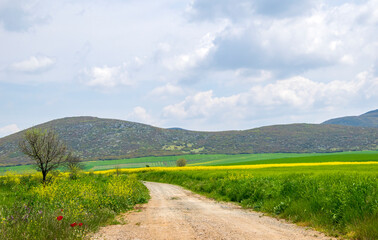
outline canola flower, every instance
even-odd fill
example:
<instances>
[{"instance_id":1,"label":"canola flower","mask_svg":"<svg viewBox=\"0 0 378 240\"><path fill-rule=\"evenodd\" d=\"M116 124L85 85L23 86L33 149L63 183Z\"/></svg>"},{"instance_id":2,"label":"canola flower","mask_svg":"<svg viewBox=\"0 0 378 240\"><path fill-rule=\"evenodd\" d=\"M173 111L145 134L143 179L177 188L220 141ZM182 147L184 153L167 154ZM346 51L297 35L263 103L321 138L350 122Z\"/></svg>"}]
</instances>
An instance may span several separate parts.
<instances>
[{"instance_id":1,"label":"canola flower","mask_svg":"<svg viewBox=\"0 0 378 240\"><path fill-rule=\"evenodd\" d=\"M235 170L260 169L264 168L285 167L292 167L315 166L321 166L344 165L373 165L378 164L378 161L370 161L368 162L332 162L310 163L287 163L267 164L245 165L223 166L198 166L176 167L149 167L133 169L119 169L118 171L125 173L133 173L155 171L187 171L210 170ZM98 174L112 174L117 170L112 169L112 170L96 171L93 173Z\"/></svg>"},{"instance_id":2,"label":"canola flower","mask_svg":"<svg viewBox=\"0 0 378 240\"><path fill-rule=\"evenodd\" d=\"M25 172L21 173L10 171L9 171L4 174L6 175L0 175L0 179L1 179L3 184L8 184L19 185L21 182L21 177L28 176L32 177L31 178L31 181L41 182L42 178L42 176L40 172L35 172L29 173ZM58 170L58 176L55 176L55 179L62 178L67 178L69 177L69 173L67 172L59 172Z\"/></svg>"},{"instance_id":3,"label":"canola flower","mask_svg":"<svg viewBox=\"0 0 378 240\"><path fill-rule=\"evenodd\" d=\"M85 236L88 232L96 230L99 226L107 222L119 213L129 210L137 203L144 203L148 198L148 189L133 175L108 176L94 175L81 175L75 180L71 179L68 175L57 172L53 176L52 180L47 184L41 184L40 178L40 174L27 175L9 174L0 178L0 195L4 192L7 196L11 196L10 201L14 201L12 205L3 201L0 205L0 239L85 239Z\"/></svg>"}]
</instances>

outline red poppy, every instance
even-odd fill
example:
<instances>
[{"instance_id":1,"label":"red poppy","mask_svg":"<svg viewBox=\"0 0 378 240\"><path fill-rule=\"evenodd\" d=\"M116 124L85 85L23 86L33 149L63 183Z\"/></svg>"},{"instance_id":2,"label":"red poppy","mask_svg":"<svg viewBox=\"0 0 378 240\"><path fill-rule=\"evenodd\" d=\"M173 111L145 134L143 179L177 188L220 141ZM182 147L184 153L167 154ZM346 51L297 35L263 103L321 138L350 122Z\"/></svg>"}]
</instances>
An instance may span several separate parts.
<instances>
[{"instance_id":1,"label":"red poppy","mask_svg":"<svg viewBox=\"0 0 378 240\"><path fill-rule=\"evenodd\" d=\"M57 219L59 221L61 221L63 218L63 216L58 216Z\"/></svg>"},{"instance_id":2,"label":"red poppy","mask_svg":"<svg viewBox=\"0 0 378 240\"><path fill-rule=\"evenodd\" d=\"M83 224L84 223L79 223L79 226L82 226Z\"/></svg>"},{"instance_id":3,"label":"red poppy","mask_svg":"<svg viewBox=\"0 0 378 240\"><path fill-rule=\"evenodd\" d=\"M72 227L74 227L78 224L75 222L69 225Z\"/></svg>"},{"instance_id":4,"label":"red poppy","mask_svg":"<svg viewBox=\"0 0 378 240\"><path fill-rule=\"evenodd\" d=\"M61 212L63 212L63 209L61 209Z\"/></svg>"}]
</instances>

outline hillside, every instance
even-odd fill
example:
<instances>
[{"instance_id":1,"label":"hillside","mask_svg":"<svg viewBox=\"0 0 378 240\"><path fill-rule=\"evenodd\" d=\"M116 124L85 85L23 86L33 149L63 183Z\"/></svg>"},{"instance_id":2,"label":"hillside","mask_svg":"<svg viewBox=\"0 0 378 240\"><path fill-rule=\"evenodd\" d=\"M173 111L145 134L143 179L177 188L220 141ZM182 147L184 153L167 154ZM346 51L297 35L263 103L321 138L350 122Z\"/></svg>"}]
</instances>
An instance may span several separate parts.
<instances>
[{"instance_id":1,"label":"hillside","mask_svg":"<svg viewBox=\"0 0 378 240\"><path fill-rule=\"evenodd\" d=\"M348 126L372 127L378 128L378 109L363 114L359 116L350 116L337 118L328 120L322 123L323 124L332 124Z\"/></svg>"},{"instance_id":2,"label":"hillside","mask_svg":"<svg viewBox=\"0 0 378 240\"><path fill-rule=\"evenodd\" d=\"M378 129L333 125L311 124L295 124L270 126L241 131L207 132L190 131L181 129L164 129L138 123L118 120L89 117L72 117L55 120L36 126L40 128L47 128L55 130L69 147L85 160L98 159L115 159L133 157L174 155L196 153L208 154L215 153L235 154L240 153L311 152L329 152L355 150L378 150ZM18 151L17 145L25 131L17 133L0 139L0 166L26 164L30 161Z\"/></svg>"}]
</instances>

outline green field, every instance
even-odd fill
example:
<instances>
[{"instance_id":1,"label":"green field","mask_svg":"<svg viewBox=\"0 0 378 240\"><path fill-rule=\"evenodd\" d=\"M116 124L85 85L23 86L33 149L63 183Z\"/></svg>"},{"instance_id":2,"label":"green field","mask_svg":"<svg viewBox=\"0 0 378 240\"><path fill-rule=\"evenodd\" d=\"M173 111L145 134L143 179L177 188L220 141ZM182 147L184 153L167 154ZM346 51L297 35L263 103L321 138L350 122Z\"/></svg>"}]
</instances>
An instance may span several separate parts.
<instances>
[{"instance_id":1,"label":"green field","mask_svg":"<svg viewBox=\"0 0 378 240\"><path fill-rule=\"evenodd\" d=\"M348 162L371 161L378 161L378 151L361 151L357 152L351 152L329 153L316 153L308 154L286 153L259 154L246 154L232 155L232 157L226 158L222 158L190 164L194 166L218 166L241 165L263 164L278 163L285 163L326 162Z\"/></svg>"},{"instance_id":2,"label":"green field","mask_svg":"<svg viewBox=\"0 0 378 240\"><path fill-rule=\"evenodd\" d=\"M285 163L304 163L327 162L361 162L374 161L378 161L378 151L369 151L365 152L349 152L326 154L315 154L311 155L299 154L288 156L280 158L279 155L273 157L268 159L248 160L243 161L225 162L214 162L210 165L215 165L215 166L219 165L223 166L234 165L241 165L262 164ZM204 163L200 165L205 165Z\"/></svg>"},{"instance_id":3,"label":"green field","mask_svg":"<svg viewBox=\"0 0 378 240\"><path fill-rule=\"evenodd\" d=\"M83 162L84 170L89 171L95 171L112 169L117 168L139 168L148 166L153 167L174 167L177 159L184 158L188 161L188 166L216 166L239 165L264 164L271 163L286 163L309 162L338 162L373 161L378 161L378 151L357 151L355 152L325 153L277 153L255 154L243 154L229 155L221 154L199 155L166 156L162 157L146 157L115 160L91 161ZM29 165L24 165L22 166L0 167L0 174L3 174L9 170L22 173L32 171L33 167Z\"/></svg>"},{"instance_id":4,"label":"green field","mask_svg":"<svg viewBox=\"0 0 378 240\"><path fill-rule=\"evenodd\" d=\"M327 154L301 154L287 153L265 154L211 155L193 155L158 157L148 157L129 159L84 162L84 168L98 173L82 174L75 180L69 179L68 174L56 172L51 176L56 180L44 188L40 183L39 174L16 176L11 172L31 172L31 166L19 166L0 169L6 175L0 178L0 214L2 221L0 225L0 237L5 239L10 237L22 238L25 231L30 234L24 238L33 239L36 235L41 239L47 239L56 233L67 239L77 239L69 233L69 222L83 221L87 223L86 228L78 228L81 239L86 233L96 230L102 224L107 223L118 213L128 209L137 202L143 202L147 198L145 188L130 177L133 170L139 179L177 184L196 192L218 200L235 202L243 206L294 222L303 226L310 226L333 236L340 236L351 239L378 239L378 163L378 151L365 151L363 152L347 152ZM127 189L134 189L128 181L143 190L141 198L122 206L125 198L129 199L130 194ZM173 168L176 160L183 157L188 160L189 168ZM56 219L60 209L66 209L64 227ZM118 184L120 188L128 185L126 192L109 192L111 187ZM301 163L319 163L319 166L297 166ZM99 171L115 168L130 168L120 171ZM290 166L279 165L261 165L261 164L294 163ZM105 217L98 222L94 217L97 213ZM24 216L31 216L30 221L24 221ZM46 235L45 225L52 230ZM38 224L34 221L38 218L43 219ZM344 162L351 165L341 165L337 162ZM228 169L233 165L239 169ZM263 167L265 168L247 169L252 167ZM150 168L143 168L148 164ZM348 162L358 163L352 165ZM118 173L122 174L118 179ZM17 215L17 221L13 220Z\"/></svg>"},{"instance_id":5,"label":"green field","mask_svg":"<svg viewBox=\"0 0 378 240\"><path fill-rule=\"evenodd\" d=\"M282 167L242 170L201 170L195 171L191 170L173 171L147 171L138 173L139 178L144 180L171 183L179 185L196 192L218 200L231 201L238 203L245 207L264 212L277 217L284 218L303 226L311 226L332 236L340 236L352 239L378 239L378 164L360 165L334 165L330 166Z\"/></svg>"}]
</instances>

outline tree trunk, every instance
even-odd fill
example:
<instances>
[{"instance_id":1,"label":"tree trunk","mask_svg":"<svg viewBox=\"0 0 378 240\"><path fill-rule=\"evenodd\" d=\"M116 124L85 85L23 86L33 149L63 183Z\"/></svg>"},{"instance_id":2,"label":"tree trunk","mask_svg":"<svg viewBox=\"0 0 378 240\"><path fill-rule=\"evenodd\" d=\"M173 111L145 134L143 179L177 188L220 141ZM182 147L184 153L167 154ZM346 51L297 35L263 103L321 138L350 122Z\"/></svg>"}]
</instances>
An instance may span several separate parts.
<instances>
[{"instance_id":1,"label":"tree trunk","mask_svg":"<svg viewBox=\"0 0 378 240\"><path fill-rule=\"evenodd\" d=\"M46 183L46 179L47 173L48 172L42 171L43 177L43 181L42 181L44 185Z\"/></svg>"}]
</instances>

